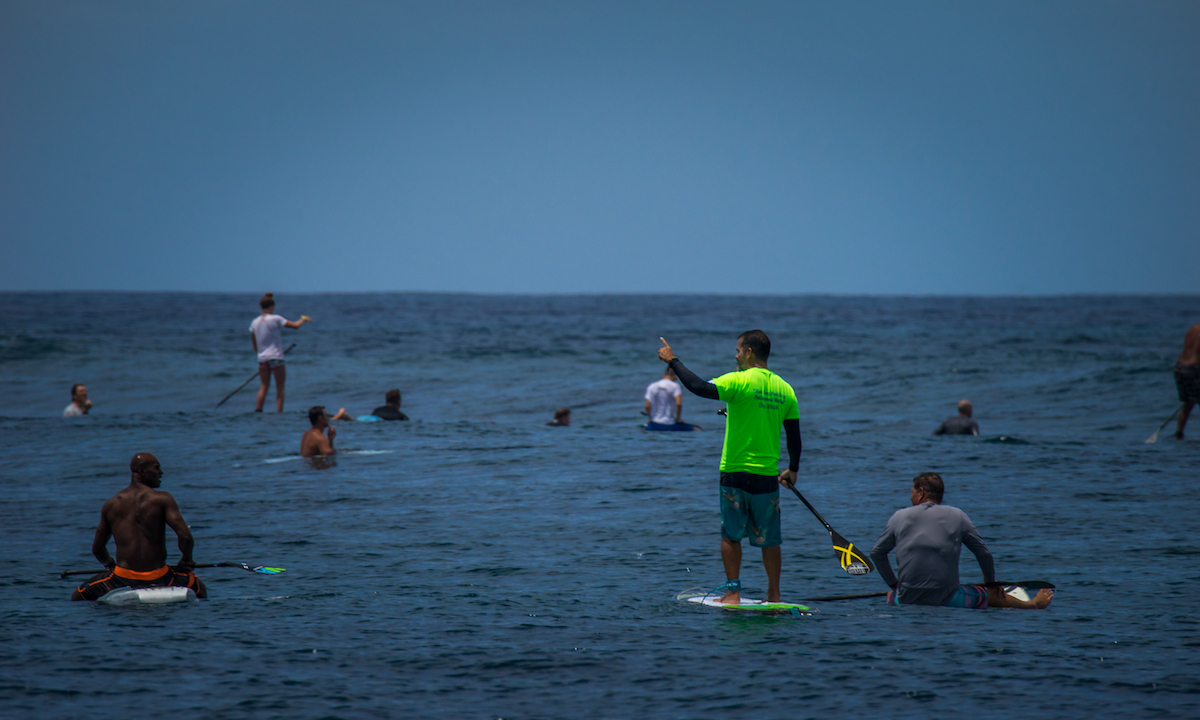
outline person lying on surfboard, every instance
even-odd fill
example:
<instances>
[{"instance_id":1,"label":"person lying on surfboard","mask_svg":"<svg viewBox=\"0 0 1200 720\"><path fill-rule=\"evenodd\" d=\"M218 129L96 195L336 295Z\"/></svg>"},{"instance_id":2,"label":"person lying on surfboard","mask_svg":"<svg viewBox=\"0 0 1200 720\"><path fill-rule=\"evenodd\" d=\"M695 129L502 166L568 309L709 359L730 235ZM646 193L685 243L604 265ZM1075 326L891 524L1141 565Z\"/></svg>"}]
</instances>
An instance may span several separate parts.
<instances>
[{"instance_id":1,"label":"person lying on surfboard","mask_svg":"<svg viewBox=\"0 0 1200 720\"><path fill-rule=\"evenodd\" d=\"M1006 607L1042 610L1050 603L1053 595L1050 589L1041 589L1032 600L1026 601L1007 595L1002 587L995 584L994 562L990 552L967 515L960 509L942 504L945 483L937 473L925 472L914 478L910 496L912 506L896 511L890 519L871 552L877 571L891 589L887 597L888 604L914 604L969 608ZM974 553L983 573L984 585L959 585L959 555L964 544ZM894 549L899 567L899 578L893 572L887 555Z\"/></svg>"},{"instance_id":2,"label":"person lying on surfboard","mask_svg":"<svg viewBox=\"0 0 1200 720\"><path fill-rule=\"evenodd\" d=\"M70 599L93 601L116 588L181 586L191 588L198 598L206 598L206 588L193 571L195 564L192 555L194 541L173 497L167 491L158 491L163 473L159 461L151 453L139 453L132 457L130 465L132 475L130 484L104 503L92 547L93 554L107 569L91 577L75 590ZM180 560L173 568L166 564L165 526L170 526L176 533L181 554ZM110 537L115 540L116 560L108 553L107 544Z\"/></svg>"},{"instance_id":3,"label":"person lying on surfboard","mask_svg":"<svg viewBox=\"0 0 1200 720\"><path fill-rule=\"evenodd\" d=\"M718 602L740 604L741 538L748 537L751 546L761 548L764 567L768 576L767 602L780 603L781 537L778 487L780 483L789 488L795 483L801 450L797 399L791 386L766 368L771 346L768 336L762 330L750 330L738 336L735 357L738 369L706 383L683 365L662 337L658 355L690 391L702 397L724 401L727 405L727 420L720 467L721 554L727 580L718 590L724 591ZM786 431L790 465L782 473L778 470L781 426Z\"/></svg>"}]
</instances>

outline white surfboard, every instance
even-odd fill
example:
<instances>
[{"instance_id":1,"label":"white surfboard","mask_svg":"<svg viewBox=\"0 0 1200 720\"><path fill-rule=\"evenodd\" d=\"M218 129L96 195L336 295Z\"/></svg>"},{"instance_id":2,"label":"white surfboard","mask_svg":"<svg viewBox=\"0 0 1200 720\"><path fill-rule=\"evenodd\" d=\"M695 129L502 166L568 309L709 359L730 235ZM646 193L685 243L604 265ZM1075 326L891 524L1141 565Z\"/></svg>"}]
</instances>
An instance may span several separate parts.
<instances>
[{"instance_id":1,"label":"white surfboard","mask_svg":"<svg viewBox=\"0 0 1200 720\"><path fill-rule=\"evenodd\" d=\"M728 611L759 614L776 614L811 615L813 610L807 606L793 603L773 602L749 598L742 596L738 604L719 603L720 594L714 594L711 590L707 591L699 588L695 588L678 594L677 599L707 607L721 608Z\"/></svg>"},{"instance_id":2,"label":"white surfboard","mask_svg":"<svg viewBox=\"0 0 1200 720\"><path fill-rule=\"evenodd\" d=\"M122 606L129 605L157 605L198 600L192 588L177 586L169 587L118 588L100 597L97 601L110 605Z\"/></svg>"}]
</instances>

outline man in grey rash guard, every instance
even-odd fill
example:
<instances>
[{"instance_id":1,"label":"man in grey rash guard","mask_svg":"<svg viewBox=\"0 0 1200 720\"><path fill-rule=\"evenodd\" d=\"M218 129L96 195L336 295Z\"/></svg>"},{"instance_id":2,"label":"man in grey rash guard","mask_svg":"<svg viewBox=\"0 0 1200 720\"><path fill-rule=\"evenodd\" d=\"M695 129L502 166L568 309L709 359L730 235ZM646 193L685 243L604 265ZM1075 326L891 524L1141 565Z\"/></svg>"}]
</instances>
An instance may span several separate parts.
<instances>
[{"instance_id":1,"label":"man in grey rash guard","mask_svg":"<svg viewBox=\"0 0 1200 720\"><path fill-rule=\"evenodd\" d=\"M1006 607L1033 609L1045 608L1052 600L1052 591L1041 589L1032 600L1025 601L1009 596L996 584L992 555L967 515L958 508L940 504L945 490L939 474L928 472L915 477L910 495L912 507L901 509L893 514L870 553L880 575L893 590L888 595L888 604L914 604L971 608ZM959 585L959 555L964 544L974 553L984 576L984 585ZM894 549L899 567L899 579L893 572L887 555Z\"/></svg>"},{"instance_id":2,"label":"man in grey rash guard","mask_svg":"<svg viewBox=\"0 0 1200 720\"><path fill-rule=\"evenodd\" d=\"M958 415L943 422L932 434L937 435L979 435L979 425L971 418L973 411L972 404L968 400L964 399L957 403Z\"/></svg>"}]
</instances>

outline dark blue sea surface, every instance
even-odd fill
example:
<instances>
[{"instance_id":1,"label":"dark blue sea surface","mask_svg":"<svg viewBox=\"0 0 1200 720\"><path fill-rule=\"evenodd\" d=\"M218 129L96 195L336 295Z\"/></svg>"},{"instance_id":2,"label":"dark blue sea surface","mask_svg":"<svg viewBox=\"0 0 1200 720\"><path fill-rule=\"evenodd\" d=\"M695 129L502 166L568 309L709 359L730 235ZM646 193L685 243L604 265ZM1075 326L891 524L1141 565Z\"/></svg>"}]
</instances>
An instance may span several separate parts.
<instances>
[{"instance_id":1,"label":"dark blue sea surface","mask_svg":"<svg viewBox=\"0 0 1200 720\"><path fill-rule=\"evenodd\" d=\"M639 296L279 295L278 311L291 319L309 313L315 323L290 332L286 413L253 413L255 382L217 411L214 404L256 370L247 327L257 313L257 294L0 294L0 479L0 716L8 718L117 718L173 715L218 718L709 718L950 717L962 713L1040 718L1200 717L1200 415L1189 440L1143 443L1178 404L1170 372L1187 326L1200 320L1200 296L1005 298ZM811 617L749 617L686 605L673 598L686 588L721 584L717 480L723 425L716 403L684 394L684 419L704 426L702 434L642 432L643 388L662 374L655 352L663 335L688 366L707 378L732 370L736 334L756 326L773 338L772 368L797 389L804 442L800 489L843 536L869 547L920 471L942 473L949 503L968 512L992 550L1001 579L1053 581L1059 590L1048 611L893 608L876 599L816 603ZM201 571L211 598L201 603L129 608L67 602L75 581L59 579L59 570L96 567L89 550L102 502L128 483L128 460L137 451L155 452L195 538L197 562L240 561L288 568L275 578L227 568ZM798 500L783 496L784 599L885 589L877 574L850 578L834 561L828 535ZM410 423L338 423L338 458L324 470L296 456L310 405L367 414L399 386ZM930 436L964 396L974 402L981 437ZM85 418L60 418L73 382L87 383L95 409ZM743 582L759 597L766 584L757 551L746 549ZM570 428L544 425L561 405L574 410ZM963 552L963 581L980 579L974 557Z\"/></svg>"}]
</instances>

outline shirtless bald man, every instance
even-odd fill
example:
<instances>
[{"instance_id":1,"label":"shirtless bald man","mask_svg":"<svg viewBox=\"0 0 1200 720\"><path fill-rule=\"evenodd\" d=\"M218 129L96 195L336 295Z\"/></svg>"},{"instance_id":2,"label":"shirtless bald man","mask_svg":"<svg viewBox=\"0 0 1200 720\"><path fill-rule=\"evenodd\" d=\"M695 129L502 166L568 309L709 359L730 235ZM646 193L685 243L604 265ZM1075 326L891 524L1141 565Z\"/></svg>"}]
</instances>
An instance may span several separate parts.
<instances>
[{"instance_id":1,"label":"shirtless bald man","mask_svg":"<svg viewBox=\"0 0 1200 720\"><path fill-rule=\"evenodd\" d=\"M149 453L138 453L132 459L130 465L132 475L130 484L104 503L92 547L93 554L107 569L88 579L73 592L71 599L92 601L115 589L124 587L181 586L192 588L198 598L206 598L206 588L193 572L195 565L192 555L194 541L173 497L167 491L158 491L163 473L157 458ZM177 536L182 559L172 568L166 564L165 526L170 526ZM116 560L108 553L107 543L111 536L115 541Z\"/></svg>"},{"instance_id":2,"label":"shirtless bald man","mask_svg":"<svg viewBox=\"0 0 1200 720\"><path fill-rule=\"evenodd\" d=\"M1179 398L1183 405L1178 417L1177 430L1174 437L1178 440L1183 439L1185 427L1192 409L1200 400L1200 322L1190 327L1185 334L1183 351L1178 358L1173 370Z\"/></svg>"}]
</instances>

